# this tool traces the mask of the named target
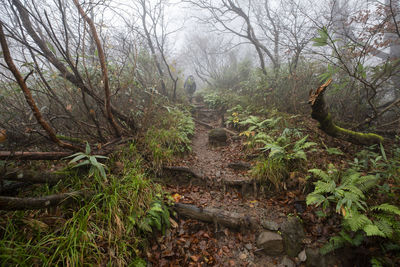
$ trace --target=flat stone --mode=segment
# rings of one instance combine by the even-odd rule
[[[281,262],[278,266],[279,267],[296,267],[296,265],[288,256],[284,256]]]
[[[274,232],[269,231],[265,231],[261,233],[257,239],[257,245],[258,247],[263,249],[264,253],[267,255],[275,256],[276,255],[280,255],[284,254],[284,247],[283,238],[278,234]]]
[[[279,229],[279,224],[273,221],[265,220],[266,221],[262,221],[261,224],[263,228],[269,230],[274,231],[278,231]]]

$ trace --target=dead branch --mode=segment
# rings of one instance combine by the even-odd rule
[[[382,143],[384,139],[380,136],[376,134],[370,133],[362,133],[349,130],[340,127],[335,124],[330,113],[328,108],[325,103],[324,98],[324,93],[332,81],[332,78],[318,88],[315,92],[311,89],[309,97],[309,102],[312,108],[312,118],[316,120],[320,123],[320,129],[329,135],[340,139],[348,141],[354,144],[363,145],[369,145]]]
[[[3,55],[8,67],[13,74],[23,92],[24,96],[34,115],[36,119],[49,136],[52,141],[61,147],[64,148],[76,151],[82,150],[82,148],[73,145],[62,141],[58,138],[57,139],[56,133],[53,128],[49,125],[43,117],[33,98],[29,88],[27,86],[22,76],[16,67],[11,57],[7,42],[5,36],[3,29],[3,24],[0,20],[0,41],[3,53]]]
[[[61,204],[67,204],[72,202],[77,199],[89,197],[91,193],[80,191],[75,191],[75,192],[56,194],[43,197],[33,198],[26,198],[8,197],[0,196],[0,210],[27,210],[42,209],[54,206],[57,206]]]
[[[89,18],[80,5],[77,0],[73,0],[73,1],[79,12],[84,19],[89,25],[91,32],[97,48],[98,54],[99,59],[102,71],[102,79],[104,84],[105,100],[105,107],[108,120],[115,132],[116,136],[121,136],[121,131],[112,114],[111,107],[109,82],[108,77],[108,72],[104,52],[99,38],[97,32],[96,28],[91,18]]]
[[[67,175],[63,174],[60,174],[48,172],[40,172],[29,170],[20,170],[14,169],[16,170],[9,171],[5,173],[6,174],[0,176],[1,179],[6,180],[22,182],[36,184],[46,183],[51,184],[55,184],[65,177]]]

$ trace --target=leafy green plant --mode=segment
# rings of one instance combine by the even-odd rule
[[[260,139],[256,141],[263,143],[264,145],[260,150],[264,152],[269,152],[268,157],[279,161],[283,161],[289,163],[296,160],[307,160],[306,150],[317,144],[313,142],[307,142],[308,134],[301,139],[297,141],[292,143],[290,137],[284,134],[275,139],[264,140]]]
[[[142,219],[141,220],[138,226],[142,231],[150,233],[152,232],[154,228],[160,231],[164,234],[166,229],[170,226],[169,217],[170,219],[170,214],[168,209],[161,200],[155,200],[151,205],[149,209]]]
[[[281,121],[282,117],[274,117],[263,120],[259,117],[250,115],[247,119],[245,119],[238,124],[248,126],[250,127],[246,130],[250,132],[255,131],[263,131],[269,129],[274,129],[278,124]]]
[[[208,107],[213,109],[217,109],[227,104],[227,101],[222,95],[215,92],[211,92],[204,95],[204,103],[206,103]]]
[[[315,183],[315,190],[307,196],[306,201],[308,205],[321,205],[325,211],[330,205],[335,205],[335,211],[343,216],[342,223],[342,231],[336,236],[332,237],[328,243],[323,247],[322,252],[327,253],[333,250],[346,245],[359,246],[363,241],[365,236],[373,236],[382,238],[393,241],[400,241],[400,223],[398,219],[400,215],[400,208],[389,203],[384,203],[377,205],[372,205],[367,201],[366,194],[379,186],[379,177],[376,175],[367,175],[355,169],[349,169],[343,172],[340,171],[330,164],[327,171],[316,169],[308,170],[319,178]]]
[[[105,170],[106,166],[98,161],[98,159],[108,159],[108,157],[99,155],[91,155],[91,150],[90,146],[88,142],[86,142],[86,145],[85,152],[79,152],[64,158],[67,159],[72,158],[72,159],[69,163],[69,164],[73,164],[79,162],[79,163],[73,166],[73,168],[77,168],[83,166],[90,166],[89,173],[89,177],[93,176],[94,175],[99,175],[103,178],[105,179],[106,178],[106,174]]]
[[[290,135],[291,131],[284,131],[279,137],[275,138],[265,134],[255,136],[256,142],[262,143],[264,146],[260,148],[261,151],[268,154],[267,158],[262,158],[255,166],[252,170],[252,174],[259,179],[267,179],[278,189],[283,180],[287,177],[290,171],[292,171],[298,167],[300,162],[307,160],[306,151],[313,146],[317,144],[313,142],[307,142],[308,135],[294,142],[291,141]]]
[[[136,266],[146,266],[145,261],[139,258],[149,242],[149,232],[144,230],[150,228],[153,232],[167,228],[169,224],[168,212],[167,207],[163,202],[166,197],[160,185],[154,184],[145,172],[142,158],[135,144],[130,144],[117,154],[112,156],[110,160],[116,159],[124,165],[123,173],[117,176],[109,173],[106,180],[96,176],[92,180],[82,179],[82,174],[72,173],[70,177],[49,188],[39,188],[33,194],[39,196],[70,190],[87,190],[93,192],[93,196],[85,201],[69,207],[58,207],[44,211],[31,211],[5,212],[0,217],[0,266],[97,266],[101,265],[116,266],[128,266],[132,263]]]

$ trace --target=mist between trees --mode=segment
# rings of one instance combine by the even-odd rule
[[[153,101],[185,101],[183,85],[188,74],[193,74],[201,90],[214,90],[224,97],[241,99],[262,107],[274,107],[290,113],[309,113],[308,92],[332,77],[333,84],[326,94],[326,101],[338,120],[351,128],[359,130],[372,129],[376,132],[393,136],[399,131],[400,77],[400,57],[399,5],[397,1],[344,1],[278,0],[237,1],[233,0],[209,1],[203,0],[189,1],[143,0],[121,1],[45,1],[1,0],[2,48],[0,66],[0,127],[8,142],[2,145],[15,150],[37,144],[44,146],[54,143],[63,148],[82,151],[83,147],[74,138],[104,143],[115,137],[133,134],[151,124],[146,114]]]

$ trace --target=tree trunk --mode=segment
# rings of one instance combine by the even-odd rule
[[[96,45],[98,53],[98,57],[100,62],[102,73],[102,78],[105,94],[105,107],[107,119],[114,130],[117,137],[121,137],[121,132],[120,128],[114,119],[111,109],[111,98],[109,85],[108,72],[104,52],[99,38],[95,27],[94,23],[84,11],[80,5],[77,0],[73,0],[76,7],[81,15],[84,19],[89,25],[91,33]]]
[[[349,130],[340,127],[335,124],[329,111],[325,103],[324,98],[324,93],[326,89],[332,81],[330,78],[328,81],[318,88],[315,92],[312,90],[310,91],[309,102],[312,108],[312,118],[316,120],[320,123],[320,129],[329,135],[340,139],[348,141],[354,144],[361,145],[367,145],[378,144],[382,143],[384,139],[379,135],[371,133],[362,133]]]

